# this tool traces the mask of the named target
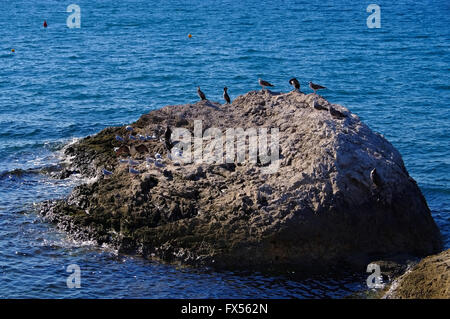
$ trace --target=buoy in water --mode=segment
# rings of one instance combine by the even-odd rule
[[[188,38],[192,38],[192,35],[190,34],[188,34]]]
[[[47,24],[46,20],[44,20],[43,27],[46,28],[47,28],[48,24]]]
[[[11,49],[11,52],[14,53],[15,51],[15,49]]]

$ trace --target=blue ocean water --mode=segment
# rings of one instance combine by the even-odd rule
[[[66,25],[68,3],[54,0],[24,1],[2,1],[0,17],[0,298],[42,297],[51,298],[80,297],[179,298],[224,297],[299,298],[343,297],[365,288],[366,269],[339,279],[327,277],[298,280],[291,277],[184,269],[152,263],[135,257],[118,255],[108,249],[74,241],[37,217],[34,206],[42,200],[66,196],[77,180],[56,180],[38,171],[44,167],[50,170],[58,161],[58,150],[73,139],[96,133],[104,127],[132,122],[144,113],[162,106],[197,101],[196,86],[200,85],[210,100],[221,100],[221,88],[227,86],[232,97],[258,88],[257,79],[261,77],[275,84],[279,91],[290,91],[288,79],[296,75],[306,92],[309,80],[329,87],[321,93],[332,102],[342,104],[358,115],[373,129],[381,133],[398,148],[411,175],[418,181],[444,237],[446,248],[450,247],[450,91],[450,3],[446,0],[414,1],[335,1],[326,4],[319,0],[297,1],[204,0],[182,1],[143,0],[101,1],[74,0],[81,8],[81,29],[69,29]],[[66,266],[78,263],[82,272],[82,289],[69,289],[66,285]],[[373,2],[381,6],[381,29],[368,29],[366,6]],[[41,27],[45,19],[49,28]]]

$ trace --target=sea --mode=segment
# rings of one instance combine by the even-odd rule
[[[418,182],[444,238],[445,248],[450,248],[450,5],[449,0],[399,1],[372,0],[368,1],[220,0],[153,0],[89,1],[24,0],[20,1],[1,1],[0,20],[0,298],[345,298],[367,290],[367,271],[309,277],[296,274],[274,274],[227,272],[179,267],[147,261],[139,257],[119,254],[111,248],[97,246],[91,242],[77,242],[42,219],[37,213],[40,201],[67,197],[73,187],[84,181],[76,177],[60,180],[52,177],[52,172],[58,169],[62,147],[109,126],[118,126],[133,122],[143,114],[167,105],[197,102],[196,87],[200,86],[210,100],[222,101],[222,88],[226,85],[232,98],[258,88],[258,77],[270,81],[280,93],[292,90],[287,80],[296,76],[306,94],[311,92],[307,84],[311,81],[328,87],[320,93],[330,101],[346,106],[374,130],[381,133],[400,151],[410,175]],[[80,288],[68,288],[69,264],[80,267]],[[80,28],[72,28],[78,11],[66,11],[70,4],[78,5]],[[367,10],[370,3],[378,6],[375,11]]]

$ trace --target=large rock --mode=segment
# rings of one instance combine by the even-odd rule
[[[390,289],[384,297],[390,299],[450,299],[450,249],[439,254],[427,257],[422,260],[399,278],[392,284]]]
[[[69,171],[79,171],[89,177],[98,176],[95,182],[76,187],[68,199],[45,204],[41,212],[49,219],[80,238],[96,239],[100,244],[107,243],[127,252],[137,252],[151,259],[228,268],[251,268],[266,269],[289,268],[318,270],[337,265],[361,266],[372,260],[399,255],[422,256],[437,252],[441,249],[440,235],[426,202],[416,183],[409,175],[398,151],[381,135],[372,131],[346,108],[330,103],[317,95],[294,92],[283,94],[267,92],[248,92],[235,99],[230,106],[207,101],[177,106],[168,106],[144,115],[134,124],[134,134],[157,135],[155,141],[125,141],[134,159],[145,160],[146,154],[135,151],[137,145],[144,144],[152,157],[158,151],[165,159],[165,167],[159,168],[144,163],[134,168],[143,172],[137,176],[129,173],[127,166],[119,163],[114,149],[125,144],[115,139],[116,135],[127,136],[126,127],[108,128],[69,147],[65,153],[72,158],[73,167]],[[203,129],[214,127],[222,129],[259,127],[278,128],[280,132],[280,164],[277,173],[266,175],[264,164],[175,164],[168,160],[163,138],[166,125],[193,130],[195,120],[203,120]],[[377,169],[382,185],[375,186],[369,174],[373,168]],[[103,167],[114,172],[105,178],[99,173]]]

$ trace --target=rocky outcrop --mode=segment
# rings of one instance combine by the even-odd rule
[[[439,254],[427,257],[422,260],[395,281],[384,297],[390,299],[450,299],[450,250],[447,250]]]
[[[146,114],[133,124],[132,139],[126,127],[107,128],[96,135],[85,138],[67,148],[66,154],[72,158],[72,166],[64,173],[80,172],[86,176],[97,177],[95,182],[78,186],[67,199],[43,204],[42,214],[77,237],[110,244],[125,252],[135,252],[152,259],[198,265],[209,265],[221,268],[295,269],[318,270],[343,264],[360,267],[377,258],[399,255],[422,256],[437,252],[441,249],[440,235],[426,202],[416,183],[409,175],[397,150],[381,135],[372,131],[346,108],[330,103],[317,95],[292,92],[284,94],[254,91],[238,97],[228,105],[205,101],[192,104],[165,107]],[[184,128],[193,133],[195,120],[202,120],[203,130],[214,127],[224,132],[228,128],[279,128],[279,169],[269,175],[263,162],[209,164],[203,163],[177,164],[169,159],[164,134],[166,126]],[[129,157],[140,162],[132,168],[140,174],[130,173],[128,165],[119,162]],[[381,182],[374,185],[370,175],[374,167]],[[161,154],[162,161],[154,162],[155,152]],[[107,176],[100,174],[103,168],[114,173]]]

